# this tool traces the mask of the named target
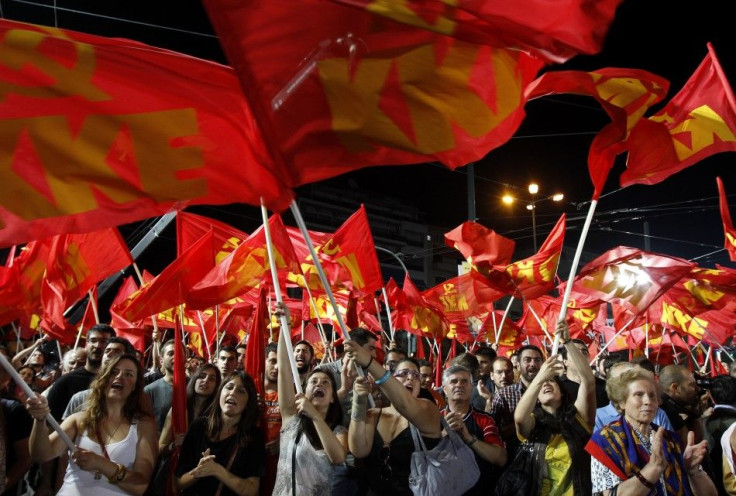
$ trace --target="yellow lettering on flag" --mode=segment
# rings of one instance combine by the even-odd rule
[[[32,98],[57,98],[61,95],[78,96],[90,101],[102,101],[111,99],[107,94],[93,83],[95,68],[95,50],[93,46],[68,40],[70,46],[76,51],[76,62],[70,67],[38,49],[49,39],[53,43],[61,43],[60,38],[66,37],[62,30],[50,28],[43,28],[47,33],[24,30],[9,30],[0,42],[0,64],[10,69],[20,72],[32,68],[42,74],[49,83],[45,85],[24,85],[0,80],[0,101],[5,100],[10,93]]]
[[[407,150],[423,154],[432,154],[455,149],[454,125],[461,128],[475,138],[488,133],[521,106],[521,76],[515,71],[516,62],[509,52],[455,41],[439,64],[434,45],[420,45],[394,58],[362,58],[354,72],[346,59],[336,58],[318,61],[319,74],[332,114],[332,128],[346,147],[356,152],[369,150],[378,145]],[[490,58],[492,67],[487,70],[495,79],[493,86],[497,88],[493,108],[470,87],[470,77],[479,59]],[[405,129],[387,114],[386,105],[393,105],[402,118],[411,123],[411,132]],[[401,95],[401,101],[382,102],[382,96],[389,90]],[[391,76],[395,71],[398,75],[397,82]]]
[[[707,328],[708,322],[697,317],[694,318],[675,306],[663,302],[661,320],[666,326],[678,328],[684,332],[700,340],[703,339],[705,329]]]
[[[736,142],[736,136],[734,132],[720,115],[706,104],[693,110],[689,114],[690,118],[684,120],[669,130],[677,157],[680,161],[684,161],[691,156],[714,144],[714,137],[717,136],[722,142]],[[675,139],[675,135],[681,133],[690,133],[692,147],[685,146],[682,141]],[[652,120],[658,122],[672,122],[672,117],[666,114],[661,116],[653,116]]]
[[[695,280],[689,280],[684,283],[684,287],[698,300],[704,304],[710,306],[722,298],[725,294],[724,292],[715,290],[709,285],[700,284]]]
[[[81,282],[89,276],[91,272],[80,252],[80,247],[78,243],[71,242],[67,247],[66,262],[58,267],[64,269],[63,276],[66,289],[70,289],[78,287],[80,282]]]
[[[442,0],[436,3],[441,3],[447,5],[442,15],[437,15],[435,23],[431,23],[418,15],[411,7],[411,2],[404,0],[375,0],[366,4],[366,10],[375,14],[390,18],[402,23],[407,24],[447,35],[453,34],[457,25],[454,18],[448,17],[454,13],[454,9],[457,5],[457,0]]]
[[[599,95],[602,99],[611,103],[618,107],[627,110],[627,130],[630,130],[634,123],[641,119],[653,102],[657,99],[657,95],[646,87],[640,79],[634,78],[606,78],[605,77],[592,71],[591,75],[596,84],[596,88]],[[638,103],[637,108],[633,109],[629,108],[631,104],[637,102],[643,95],[649,95],[646,101]]]
[[[25,119],[8,119],[3,122],[4,130],[0,137],[0,177],[8,193],[0,196],[0,203],[7,209],[25,220],[86,212],[98,208],[97,195],[102,194],[119,204],[135,201],[144,196],[156,202],[184,200],[203,196],[207,191],[206,181],[201,178],[184,179],[181,175],[203,167],[202,149],[193,146],[173,147],[172,140],[197,135],[197,119],[193,108],[167,111],[114,116],[92,115],[85,118],[80,129],[73,133],[66,118],[62,116],[48,116]],[[132,142],[126,151],[140,181],[140,187],[121,177],[108,163],[108,155],[112,152],[120,153],[115,144],[121,138]],[[48,186],[50,196],[33,186],[42,181]],[[24,165],[34,158],[37,162],[32,168]],[[82,180],[68,180],[75,177],[85,178]]]
[[[337,263],[348,271],[353,285],[357,289],[363,289],[366,285],[358,263],[356,253],[349,253],[336,259]]]

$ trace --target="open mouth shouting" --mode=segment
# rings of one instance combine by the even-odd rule
[[[124,388],[124,384],[120,381],[116,380],[111,383],[110,388],[113,391],[122,391]]]

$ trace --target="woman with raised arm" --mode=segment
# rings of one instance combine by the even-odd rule
[[[366,483],[369,495],[412,495],[409,484],[411,454],[415,449],[409,425],[414,425],[424,439],[427,449],[433,449],[440,441],[442,429],[440,413],[435,403],[427,399],[420,398],[421,380],[418,363],[412,357],[399,361],[393,375],[372,358],[368,351],[351,341],[345,341],[345,352],[351,365],[355,363],[372,376],[384,395],[390,402],[390,406],[367,410],[368,396],[372,387],[366,377],[356,379],[353,392],[353,402],[348,438],[350,451],[357,458],[366,458]]]
[[[141,365],[133,355],[123,354],[113,360],[93,382],[85,411],[76,413],[64,420],[61,427],[70,439],[74,440],[76,447],[71,455],[62,486],[57,494],[62,496],[85,494],[100,496],[127,494],[142,495],[149,484],[157,455],[157,428],[151,412],[147,410],[143,401],[143,381]],[[50,435],[45,420],[50,410],[44,397],[38,395],[26,401],[27,408],[34,421],[29,442],[31,455],[35,462],[44,462],[57,457],[66,451],[67,447],[55,430]]]
[[[538,483],[538,495],[574,495],[591,494],[591,483],[589,467],[590,457],[584,449],[591,434],[596,412],[594,375],[581,351],[570,338],[567,325],[564,321],[557,324],[556,332],[560,337],[571,363],[581,380],[577,398],[571,398],[560,377],[564,371],[564,365],[558,356],[552,356],[545,361],[521,398],[514,412],[514,419],[519,439],[538,447],[543,446],[542,456],[535,458],[534,474],[530,474]]]
[[[244,371],[235,371],[224,378],[217,394],[217,399],[206,416],[197,418],[191,423],[183,442],[176,470],[176,485],[183,496],[237,496],[254,496],[258,494],[260,479],[265,471],[265,443],[263,433],[256,426],[259,415],[256,388],[252,378]]]
[[[295,394],[291,362],[286,346],[285,339],[289,339],[287,332],[280,332],[277,357],[278,363],[278,397],[282,420],[278,469],[273,496],[318,496],[329,495],[331,491],[331,477],[333,465],[344,463],[347,452],[347,431],[342,425],[342,410],[338,396],[335,378],[328,372],[317,369],[308,374],[304,393]],[[288,309],[282,305],[278,305],[277,314],[288,314]]]

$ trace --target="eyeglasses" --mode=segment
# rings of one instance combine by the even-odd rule
[[[392,468],[389,464],[390,452],[390,444],[386,443],[381,448],[379,452],[379,459],[381,463],[379,466],[379,477],[383,480],[390,480],[392,477]]]
[[[401,378],[410,377],[408,378],[419,380],[421,379],[421,374],[417,371],[409,369],[400,369],[402,370],[398,370],[394,373],[394,377]]]

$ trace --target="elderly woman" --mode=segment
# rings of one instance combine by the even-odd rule
[[[607,390],[610,400],[620,413],[621,417],[606,425],[594,434],[586,448],[592,457],[591,466],[594,494],[603,496],[631,494],[636,495],[682,495],[707,496],[718,494],[715,486],[700,465],[707,452],[707,441],[695,445],[693,432],[689,433],[685,448],[677,434],[659,427],[652,422],[659,406],[657,387],[652,373],[638,367],[626,371],[608,381]]]
[[[590,494],[591,486],[589,467],[589,455],[584,451],[591,432],[596,412],[594,377],[591,369],[579,348],[570,338],[565,321],[558,323],[556,332],[562,339],[570,364],[577,371],[580,381],[577,398],[573,398],[563,384],[560,377],[565,368],[558,356],[552,356],[545,361],[521,398],[514,412],[514,421],[519,439],[544,447],[543,456],[535,458],[533,479],[536,486],[531,489],[532,494],[549,495],[577,495]]]
[[[134,355],[123,354],[112,361],[104,371],[93,381],[87,402],[88,408],[65,419],[61,427],[77,446],[71,456],[59,495],[93,494],[99,496],[126,494],[142,495],[147,488],[153,471],[157,453],[157,429],[152,414],[144,407],[142,368]],[[68,448],[55,430],[49,435],[45,420],[49,408],[45,397],[39,396],[27,400],[27,408],[34,420],[29,442],[31,455],[35,462],[44,462],[60,456]]]

